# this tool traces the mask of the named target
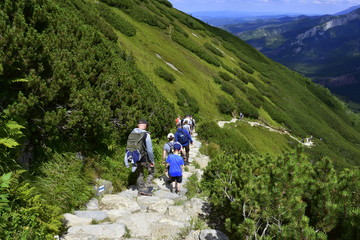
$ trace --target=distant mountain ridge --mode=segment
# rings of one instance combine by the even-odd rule
[[[353,6],[337,13],[333,15],[342,15],[347,14],[359,8],[360,8],[360,5],[355,5],[357,6]]]
[[[336,93],[340,93],[353,101],[360,102],[359,94],[354,93],[354,91],[348,92],[343,90],[338,92],[338,88],[345,86],[352,86],[358,89],[360,79],[358,78],[360,58],[360,9],[357,7],[354,11],[341,15],[329,15],[309,17],[305,16],[265,20],[259,20],[255,22],[223,26],[223,28],[238,36],[271,58],[279,62],[312,78],[316,81],[328,87]],[[336,85],[331,82],[336,80]]]

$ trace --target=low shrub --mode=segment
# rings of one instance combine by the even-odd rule
[[[155,72],[158,76],[171,83],[172,83],[176,80],[175,76],[163,68],[161,67],[157,67],[155,70]]]
[[[209,142],[211,143],[203,144],[202,145],[200,149],[200,152],[205,155],[207,155],[212,159],[213,159],[218,155],[221,153],[220,145],[216,144],[217,143]]]
[[[245,100],[243,100],[239,98],[237,98],[236,101],[236,108],[239,113],[241,112],[247,117],[253,118],[256,119],[260,116],[258,112],[258,109],[255,107],[250,103],[249,103]]]
[[[221,57],[224,57],[223,53],[218,49],[209,43],[207,42],[203,44],[205,45],[204,46],[213,53]]]
[[[235,105],[233,101],[226,97],[221,95],[222,96],[218,96],[218,99],[217,106],[220,112],[224,114],[231,114],[235,109]]]
[[[60,206],[64,212],[69,211],[74,208],[78,208],[84,204],[88,200],[89,200],[94,192],[93,188],[91,185],[94,177],[84,173],[85,157],[80,154],[68,153],[54,153],[46,159],[52,159],[44,164],[39,168],[39,172],[35,183],[39,192],[47,202],[49,202],[56,206]]]
[[[114,12],[106,5],[101,3],[102,4],[98,4],[98,8],[100,13],[102,17],[116,29],[118,30],[122,33],[130,37],[136,35],[136,28],[129,22]]]
[[[195,114],[199,112],[199,105],[196,99],[188,94],[186,90],[182,88],[180,91],[176,92],[176,95],[178,99],[177,103],[180,107],[180,108],[183,112],[184,115],[189,114]]]
[[[194,53],[200,58],[213,65],[218,67],[220,66],[220,62],[214,57],[212,56],[199,46],[193,41],[182,34],[176,31],[173,31],[171,35],[173,41],[184,47]]]
[[[170,4],[172,3],[166,0],[157,0],[157,1],[170,8],[174,7],[172,6],[174,5]]]
[[[228,82],[223,82],[225,81],[221,82],[221,90],[222,90],[227,93],[231,95],[232,95],[236,92],[235,91],[233,84],[232,84]]]
[[[231,81],[233,79],[228,73],[219,71],[219,75],[223,80],[227,81]]]
[[[7,195],[7,199],[10,204],[6,207],[0,206],[0,239],[53,239],[55,234],[59,234],[62,226],[61,215],[61,209],[51,202],[46,201],[45,198],[49,193],[45,195],[39,194],[36,192],[35,188],[31,186],[29,182],[23,180],[24,171],[15,171],[17,172],[12,172],[11,177],[5,186],[5,182],[1,181],[0,195],[1,197],[3,190]],[[54,196],[52,197],[56,198],[59,196]]]

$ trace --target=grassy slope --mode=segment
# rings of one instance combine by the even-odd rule
[[[211,117],[214,119],[222,119],[223,117],[215,106],[217,100],[214,96],[223,94],[218,85],[214,83],[212,76],[215,76],[219,70],[218,68],[205,62],[188,50],[180,46],[171,40],[171,36],[167,33],[171,30],[164,31],[150,26],[146,24],[137,22],[120,10],[113,8],[115,12],[124,18],[136,27],[138,33],[133,37],[127,37],[118,32],[120,39],[120,43],[130,52],[134,55],[139,68],[148,75],[167,98],[176,105],[177,98],[175,92],[183,87],[190,95],[195,97],[198,101],[200,106],[200,115],[206,117]],[[160,78],[154,72],[154,68],[160,66],[175,75],[176,81],[172,84]],[[208,36],[204,37],[197,33],[196,36],[192,35],[195,31],[188,28],[182,25],[189,35],[190,38],[201,45],[205,42],[211,40]],[[234,55],[222,48],[220,49],[228,55],[221,60],[227,64],[233,64],[230,56]],[[174,65],[181,73],[173,69],[165,63],[165,61]],[[156,58],[156,53],[160,55],[162,59]]]
[[[223,58],[218,57],[227,68],[233,69],[238,68],[237,62],[241,61],[246,63],[256,70],[252,75],[259,85],[268,92],[268,96],[263,96],[272,106],[276,106],[277,110],[283,117],[283,122],[276,119],[262,107],[259,110],[259,119],[275,127],[290,129],[298,138],[308,137],[313,134],[316,139],[321,138],[325,139],[327,144],[320,147],[316,150],[318,155],[331,155],[337,166],[348,166],[359,163],[354,157],[344,156],[343,152],[350,152],[356,156],[360,156],[360,152],[354,144],[360,144],[360,136],[358,131],[354,131],[352,124],[341,105],[334,100],[331,96],[327,96],[324,89],[320,89],[309,80],[264,57],[263,55],[240,40],[227,36],[226,32],[204,25],[206,31],[191,29],[174,18],[172,22],[186,31],[192,41],[201,46],[206,42],[210,43],[219,42],[218,48],[225,53]],[[164,30],[136,21],[120,9],[112,8],[114,12],[124,18],[137,28],[136,36],[128,37],[118,32],[119,38],[119,43],[128,53],[132,53],[139,68],[148,75],[158,88],[175,106],[175,111],[180,112],[176,103],[177,99],[175,93],[181,88],[185,88],[187,92],[198,100],[200,108],[199,116],[203,119],[209,118],[215,120],[224,119],[225,116],[221,114],[216,106],[217,96],[227,94],[220,90],[220,86],[213,81],[213,76],[217,76],[219,71],[227,73],[234,78],[233,74],[220,67],[209,64],[188,50],[171,40],[170,32],[172,28],[168,27]],[[175,83],[170,83],[160,78],[154,73],[154,69],[160,65],[176,77]],[[238,53],[225,49],[223,40],[231,42]],[[274,148],[259,144],[257,149],[262,152],[268,151],[272,152]],[[280,140],[277,144],[281,146],[280,150],[289,148],[287,141]],[[241,99],[245,99],[246,94],[235,87],[235,92]],[[256,138],[263,138],[257,133],[249,131],[247,135],[253,134],[252,142],[257,142]],[[259,89],[250,82],[245,86],[263,94]],[[183,73],[178,72],[166,65],[165,61],[172,64]],[[169,7],[168,11],[178,11]],[[157,52],[163,59],[156,57]],[[266,82],[260,75],[265,75]]]

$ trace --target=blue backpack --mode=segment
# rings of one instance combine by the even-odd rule
[[[189,139],[187,135],[184,131],[184,129],[180,128],[177,132],[178,138],[178,142],[183,145],[183,144],[187,144],[189,141]]]

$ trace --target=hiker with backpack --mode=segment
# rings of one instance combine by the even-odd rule
[[[186,158],[185,165],[189,164],[189,159],[190,143],[192,146],[193,142],[193,141],[190,134],[189,133],[186,129],[183,129],[181,125],[178,125],[178,128],[175,134],[174,133],[175,141],[180,143],[185,150],[186,154],[185,153]]]
[[[172,182],[172,188],[171,192],[175,193],[180,194],[180,186],[182,182],[182,171],[183,173],[184,163],[183,158],[179,155],[179,151],[182,149],[181,144],[175,142],[174,147],[174,154],[171,154],[167,157],[166,162],[166,166],[168,170],[168,173],[170,177],[170,181]]]
[[[190,119],[185,119],[184,122],[183,129],[187,130],[191,136],[191,128],[189,123]]]
[[[189,126],[190,124],[190,130],[191,134],[195,131],[195,129],[194,131],[196,123],[194,118],[190,115],[190,121]]]
[[[175,143],[182,145],[178,142],[175,142],[174,139],[174,134],[172,133],[167,134],[168,142],[164,144],[163,148],[163,152],[162,157],[164,165],[167,158],[170,154],[174,154],[174,144],[177,144]],[[183,149],[182,148],[179,152],[180,156],[186,161],[186,157],[185,153]]]
[[[129,167],[129,163],[133,164],[132,165],[132,172],[138,175],[137,180],[137,186],[139,195],[151,195],[149,188],[154,177],[155,170],[154,165],[154,157],[152,143],[150,133],[146,131],[148,124],[146,120],[142,119],[138,123],[137,128],[134,128],[128,137],[125,157],[124,160],[126,167]],[[148,174],[147,178],[145,183],[144,179],[144,171],[146,167]]]

